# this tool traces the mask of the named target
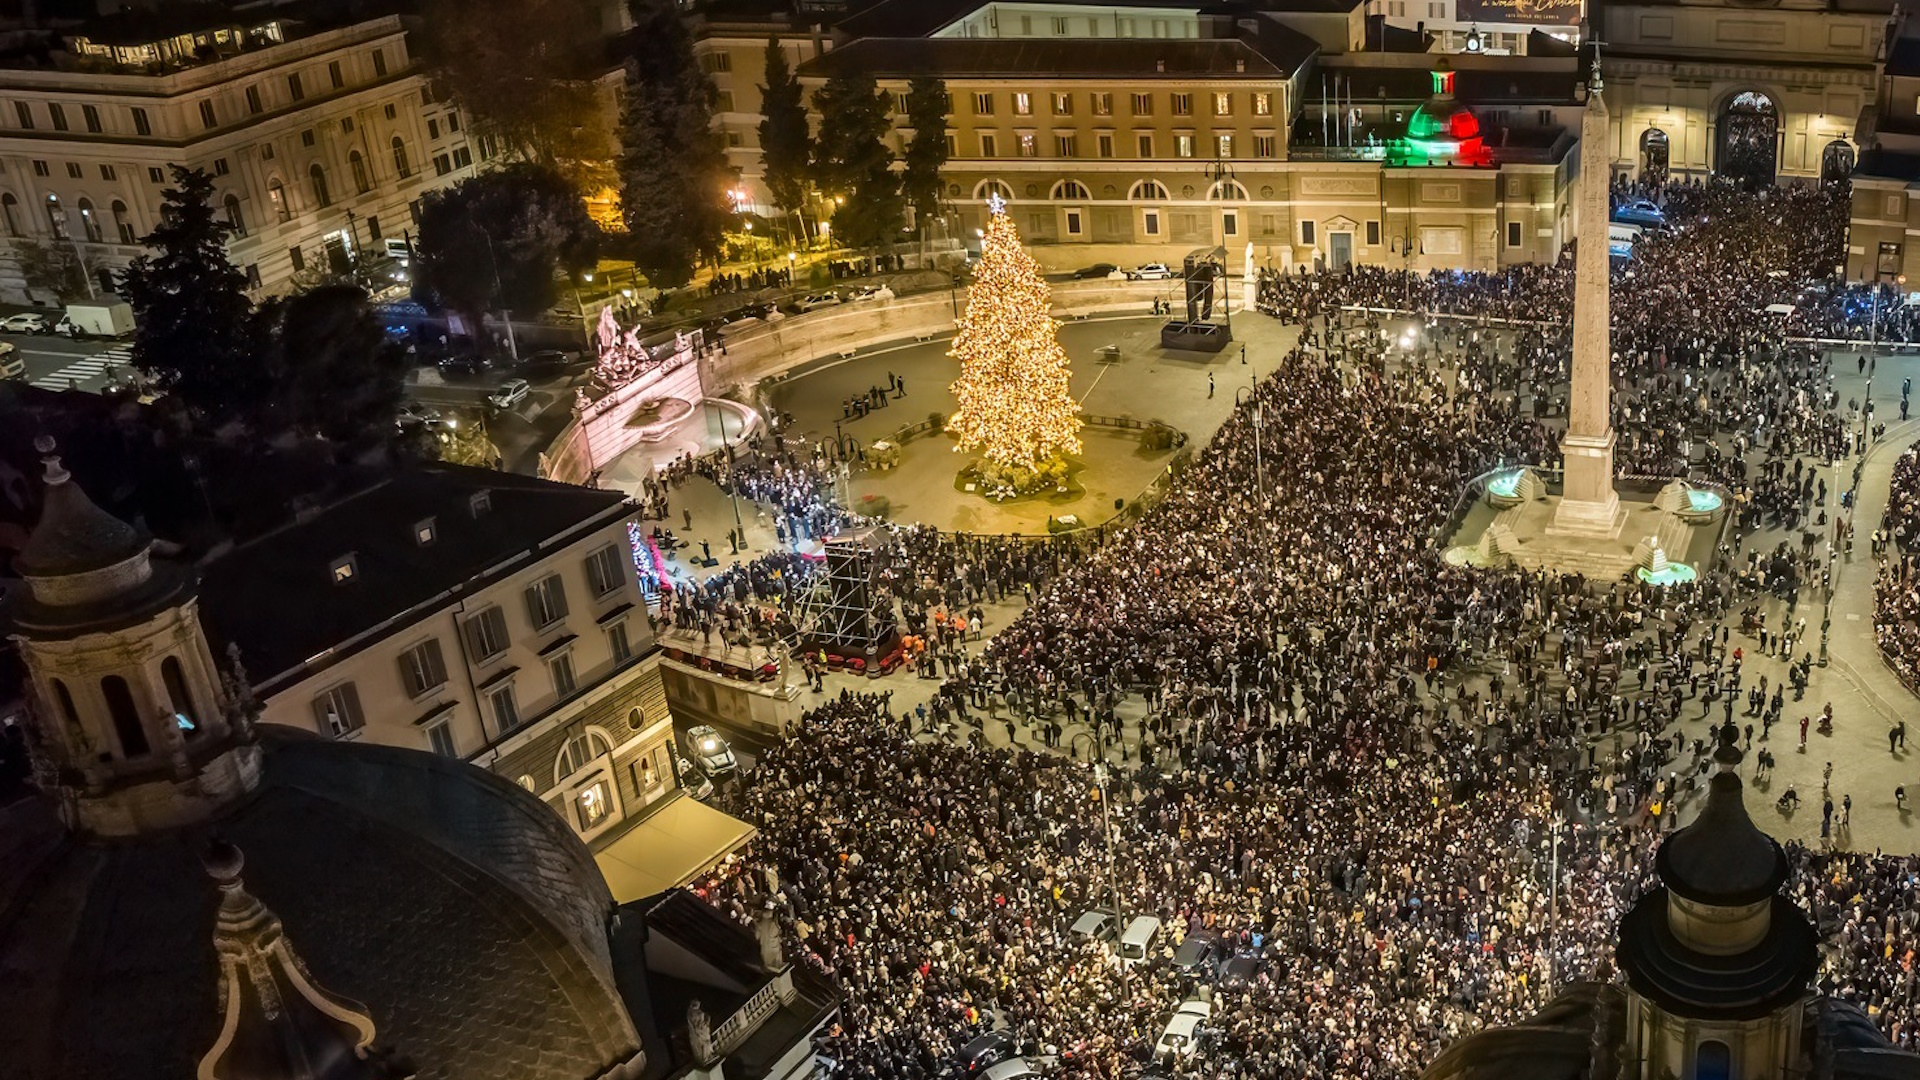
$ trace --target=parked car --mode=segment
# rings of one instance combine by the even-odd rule
[[[1612,215],[1614,221],[1646,227],[1659,227],[1667,224],[1664,213],[1655,203],[1645,199],[1633,199],[1615,208]]]
[[[1147,263],[1126,271],[1126,277],[1130,280],[1160,280],[1169,279],[1174,276],[1172,271],[1165,263]]]
[[[477,378],[483,375],[491,369],[492,365],[488,359],[476,353],[457,353],[442,358],[436,366],[443,378],[461,380]]]
[[[531,389],[530,384],[525,379],[515,378],[504,382],[492,393],[488,395],[487,402],[492,408],[505,411],[514,408],[527,398]]]
[[[52,326],[45,314],[38,312],[22,312],[0,319],[0,332],[44,334],[51,332]]]
[[[1091,938],[1106,942],[1114,941],[1118,934],[1118,918],[1114,912],[1101,909],[1093,909],[1082,914],[1070,927],[1070,936],[1076,938]]]
[[[847,300],[851,302],[870,301],[892,295],[885,285],[871,284],[857,287],[848,293]]]
[[[836,305],[843,301],[837,293],[831,292],[807,294],[792,305],[793,310],[800,313],[808,312],[822,307]]]
[[[690,753],[710,775],[718,777],[731,772],[737,767],[737,761],[727,742],[713,727],[706,725],[696,725],[689,729],[686,736]]]
[[[584,360],[560,350],[543,350],[524,357],[516,367],[517,374],[525,379],[552,378],[572,374],[587,367]]]
[[[1242,951],[1230,958],[1220,969],[1218,985],[1228,989],[1238,989],[1247,987],[1257,975],[1260,965],[1259,954],[1248,951]]]
[[[962,1047],[958,1055],[958,1063],[961,1074],[970,1077],[982,1073],[1001,1062],[1017,1057],[1015,1044],[1010,1036],[1002,1031],[988,1031],[971,1040]]]
[[[1155,1046],[1155,1056],[1161,1058],[1183,1058],[1193,1055],[1200,1047],[1202,1036],[1201,1027],[1211,1016],[1211,1003],[1197,999],[1191,999],[1182,1003],[1169,1020]]]
[[[777,311],[777,306],[772,300],[751,301],[728,313],[728,318],[732,321],[753,318],[765,319]]]
[[[1083,267],[1073,272],[1072,278],[1076,280],[1099,279],[1108,277],[1119,268],[1113,263],[1102,262]]]
[[[707,775],[676,752],[672,754],[674,767],[682,789],[696,799],[703,799],[712,795],[714,790],[713,785]]]
[[[982,1080],[1027,1080],[1040,1076],[1039,1072],[1035,1069],[1034,1064],[1024,1057],[1014,1057],[997,1063],[986,1069],[982,1076]]]
[[[1175,950],[1174,963],[1180,973],[1209,980],[1214,978],[1227,951],[1225,942],[1221,935],[1213,931],[1202,929],[1189,934]]]
[[[404,403],[396,414],[396,424],[402,431],[412,428],[438,425],[441,421],[442,415],[438,410],[416,403]]]
[[[4,343],[7,347],[0,351],[0,380],[25,379],[26,370],[23,357],[19,354],[18,350],[9,343]]]

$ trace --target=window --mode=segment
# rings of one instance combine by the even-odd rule
[[[124,758],[143,756],[149,752],[150,746],[144,727],[141,722],[139,710],[127,681],[119,675],[109,675],[101,679],[101,688]]]
[[[623,564],[618,547],[610,544],[588,555],[586,562],[586,571],[593,597],[602,598],[620,589],[625,583]]]
[[[1228,92],[1214,92],[1212,96],[1213,116],[1223,117],[1232,115],[1232,95]]]
[[[440,643],[437,639],[429,639],[401,654],[398,662],[404,690],[410,699],[415,699],[446,684],[447,675]]]
[[[497,657],[506,651],[509,643],[503,611],[497,604],[485,609],[467,621],[466,630],[468,637],[469,650],[477,661],[484,661]]]
[[[1053,27],[1053,32],[1055,36],[1065,36],[1069,34],[1068,25],[1068,20],[1064,17],[1056,17],[1052,19]]]
[[[1090,95],[1090,106],[1092,114],[1098,116],[1112,116],[1112,92],[1097,92]]]
[[[1152,95],[1147,93],[1132,93],[1132,114],[1136,116],[1147,116],[1152,115]]]
[[[1153,138],[1151,134],[1142,133],[1137,135],[1136,140],[1137,157],[1144,159],[1153,157]]]
[[[386,56],[383,49],[373,49],[372,54],[372,65],[377,78],[387,76],[388,69]],[[393,107],[391,105],[387,107],[391,111]]]
[[[1114,154],[1114,141],[1113,134],[1109,132],[1101,132],[1096,135],[1096,144],[1097,156],[1101,158],[1112,158]]]
[[[1073,114],[1071,93],[1056,92],[1050,95],[1053,115],[1065,116]]]
[[[1380,222],[1376,220],[1371,220],[1365,223],[1365,243],[1369,246],[1378,246],[1380,242]]]
[[[68,124],[63,106],[58,103],[49,103],[48,110],[54,130],[59,131],[68,131]]]
[[[214,106],[211,100],[204,100],[199,103],[199,113],[204,128],[211,129],[217,126],[216,116]]]
[[[158,167],[148,167],[148,178],[150,183],[157,184],[164,183],[164,171]]]
[[[993,95],[989,92],[976,92],[973,96],[975,114],[982,116],[989,116],[994,114],[994,102]]]
[[[1507,246],[1511,248],[1517,248],[1521,246],[1522,240],[1522,227],[1520,222],[1508,222],[1506,226]]]
[[[394,104],[390,103],[384,106],[384,115],[385,119],[392,121],[397,118],[397,110]]]
[[[264,111],[262,96],[258,84],[246,88],[245,97],[248,108],[250,114],[258,114]]]
[[[427,730],[430,749],[435,753],[447,757],[459,757],[450,723],[442,721],[430,726]]]
[[[126,205],[123,201],[116,199],[111,205],[110,209],[115,225],[119,243],[131,245],[137,242],[137,236]]]
[[[98,109],[92,105],[83,105],[82,109],[84,125],[89,133],[101,133],[102,126]]]
[[[328,69],[332,88],[337,89],[343,88],[345,83],[342,65],[339,59],[329,62]]]
[[[32,130],[35,126],[30,104],[24,101],[15,101],[14,106],[18,123],[22,129]]]
[[[309,174],[311,193],[316,207],[324,208],[330,205],[330,195],[324,171],[319,163],[315,163],[310,167]]]
[[[615,665],[624,663],[633,656],[625,621],[621,620],[605,629],[611,655]]]
[[[985,158],[997,157],[997,143],[995,134],[990,132],[980,133],[981,156]]]
[[[150,136],[152,132],[149,114],[145,108],[135,107],[131,111],[136,134],[142,136]]]
[[[565,651],[548,659],[548,668],[552,681],[556,698],[564,698],[572,694],[577,686],[570,651]]]
[[[290,220],[291,213],[283,185],[277,178],[269,181],[267,188],[270,203],[273,209],[278,222],[284,223]]]
[[[544,629],[550,627],[566,617],[568,610],[563,583],[559,575],[555,574],[542,579],[523,590],[531,623],[537,628]]]
[[[391,142],[391,147],[395,171],[400,178],[405,179],[411,175],[411,170],[408,153],[403,139],[396,135]]]
[[[299,245],[292,245],[289,249],[289,257],[292,270],[296,273],[304,271],[305,265],[303,252]]]
[[[116,171],[114,166],[109,164],[102,164],[98,167],[102,181],[114,181],[116,178]]]
[[[1147,209],[1142,212],[1142,230],[1144,235],[1151,237],[1156,237],[1160,235],[1161,229],[1160,215],[1158,209]]]
[[[51,229],[54,236],[60,239],[65,239],[69,237],[69,223],[56,195],[48,194],[46,208]]]
[[[1171,95],[1171,114],[1177,116],[1192,116],[1192,93],[1179,92]]]
[[[1050,198],[1056,201],[1079,201],[1089,199],[1091,195],[1085,185],[1076,180],[1066,179],[1058,182],[1054,185],[1050,193]]]
[[[1064,213],[1066,234],[1070,236],[1080,236],[1083,231],[1083,222],[1082,211],[1078,209],[1069,209]]]
[[[502,735],[509,733],[519,726],[520,721],[515,694],[510,683],[492,691],[488,695],[489,706],[492,713],[496,733]]]
[[[214,173],[215,176],[225,176],[230,174],[230,167],[226,158],[220,158],[213,161]]]
[[[1027,92],[1013,92],[1012,97],[1014,115],[1021,116],[1027,116],[1032,115],[1032,95]]]
[[[286,78],[287,85],[290,96],[294,101],[300,101],[304,99],[304,91],[300,74],[296,72],[289,74]]]
[[[1136,202],[1168,199],[1169,195],[1164,185],[1155,180],[1142,180],[1133,185],[1129,192],[1128,200]]]
[[[714,108],[715,112],[725,113],[735,111],[734,106],[733,93],[729,90],[717,91],[716,102]],[[449,120],[450,130],[455,130],[452,125],[451,116]]]
[[[723,73],[731,71],[731,54],[724,52],[712,54],[713,71]]]
[[[18,199],[11,193],[0,194],[0,213],[4,213],[4,223],[7,234],[16,237],[21,235],[18,213]]]
[[[944,137],[946,152],[949,159],[954,158],[959,156],[958,151],[957,136],[951,132],[947,132]]]
[[[596,759],[611,755],[611,742],[597,730],[590,729],[569,739],[556,759],[555,773],[557,782],[590,766]]]
[[[355,684],[347,682],[323,692],[314,699],[313,706],[318,728],[321,733],[337,737],[343,736],[357,730],[365,724]]]
[[[1316,239],[1315,232],[1315,222],[1310,220],[1300,221],[1301,244],[1310,246],[1314,244]]]
[[[254,290],[260,289],[263,283],[257,263],[248,263],[244,269],[244,275],[247,289]]]
[[[457,169],[470,167],[472,160],[470,148],[465,144],[454,149],[452,157],[453,166]]]
[[[351,134],[354,129],[354,119],[350,116],[342,118],[341,123],[341,127],[343,134]]]
[[[316,137],[313,129],[305,129],[301,134],[302,147],[307,148],[311,148],[315,146]]]
[[[1175,154],[1181,158],[1191,158],[1195,156],[1195,136],[1191,133],[1175,133]]]
[[[1276,142],[1274,135],[1254,135],[1254,144],[1255,156],[1261,158],[1271,158],[1275,156]]]
[[[79,179],[83,178],[84,172],[80,164],[76,162],[66,163],[66,172],[70,179]]]
[[[1038,156],[1036,135],[1032,132],[1020,132],[1016,134],[1017,144],[1017,156],[1025,158],[1034,158]]]
[[[48,177],[50,174],[48,163],[44,160],[36,159],[32,161],[32,167],[34,175],[41,177]]]
[[[349,162],[357,192],[364,195],[371,190],[372,184],[364,157],[357,149],[350,153]]]
[[[1077,157],[1077,137],[1072,134],[1056,135],[1056,155],[1065,158]]]
[[[1234,154],[1234,135],[1225,133],[1216,133],[1216,156],[1220,158],[1232,158]]]
[[[369,241],[376,243],[381,242],[382,236],[378,215],[367,215],[366,220]],[[428,529],[432,531],[432,523],[430,518],[426,524]]]
[[[429,118],[428,123],[428,129],[430,140],[438,140],[440,137],[440,128],[438,118]]]
[[[167,656],[161,664],[162,681],[166,688],[177,726],[189,736],[200,733],[201,719],[186,680],[183,665],[177,656]]]
[[[350,554],[336,559],[330,565],[329,570],[330,578],[337,585],[349,583],[357,577],[357,562],[354,555]]]
[[[1252,113],[1256,116],[1270,116],[1272,112],[1272,95],[1269,91],[1251,94]]]
[[[103,232],[102,227],[94,212],[94,208],[89,199],[81,198],[76,205],[80,214],[84,232],[88,241],[92,243],[100,243],[103,239]]]
[[[448,154],[443,153],[434,156],[432,160],[436,176],[445,176],[453,170],[451,159]]]
[[[1222,210],[1221,219],[1221,229],[1223,238],[1230,240],[1239,236],[1238,223],[1239,219],[1237,210],[1231,209]]]

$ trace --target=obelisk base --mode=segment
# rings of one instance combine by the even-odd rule
[[[1613,450],[1617,434],[1610,428],[1600,436],[1567,434],[1562,443],[1565,471],[1563,493],[1556,506],[1553,520],[1546,530],[1549,535],[1615,538],[1619,536],[1627,517],[1613,486]]]

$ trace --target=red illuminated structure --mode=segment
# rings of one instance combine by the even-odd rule
[[[1433,96],[1415,111],[1408,123],[1407,133],[1388,147],[1387,160],[1388,165],[1423,166],[1492,167],[1495,163],[1482,135],[1480,123],[1472,109],[1455,99],[1454,86],[1456,73],[1443,57],[1431,73],[1433,85]]]

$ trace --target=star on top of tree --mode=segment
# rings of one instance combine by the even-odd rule
[[[990,193],[987,204],[990,214],[995,215],[1005,214],[1006,201],[997,190]]]

